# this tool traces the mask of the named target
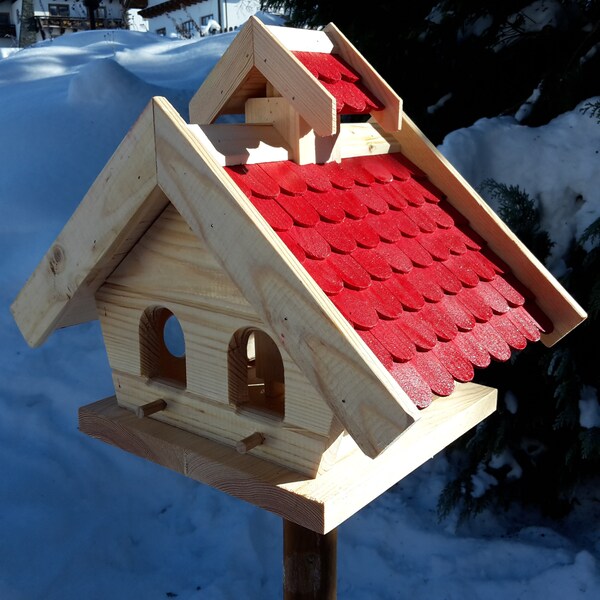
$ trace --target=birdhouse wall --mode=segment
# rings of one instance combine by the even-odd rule
[[[265,437],[265,443],[251,451],[255,454],[312,476],[334,463],[342,449],[345,454],[353,446],[346,441],[342,444],[343,432],[326,402],[317,393],[290,358],[281,342],[271,333],[204,245],[192,232],[174,208],[170,205],[140,240],[96,294],[97,305],[119,405],[133,408],[160,398],[167,402],[167,409],[152,417],[231,445],[259,430]],[[282,361],[285,399],[282,414],[272,413],[251,402],[237,404],[232,395],[235,364],[231,359],[234,346],[254,331],[265,332],[273,342]],[[165,353],[162,342],[145,333],[149,318],[160,331],[166,316],[175,315],[182,329],[185,342],[184,358],[170,357],[165,373],[153,373],[150,363]],[[264,360],[259,375],[268,376],[271,360]],[[246,375],[252,389],[251,378],[258,375],[250,369]],[[287,343],[302,343],[302,340],[286,340]],[[183,370],[183,378],[178,372],[177,363]]]

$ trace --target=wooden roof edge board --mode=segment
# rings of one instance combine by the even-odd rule
[[[219,115],[222,109],[241,84],[254,65],[253,30],[248,24],[239,30],[233,40],[219,60],[207,76],[200,87],[189,102],[189,117],[191,123],[202,124],[212,123]]]
[[[188,127],[211,153],[216,162],[222,166],[245,164],[251,164],[261,162],[276,162],[290,160],[290,151],[281,135],[272,125],[264,124],[221,124],[199,125],[193,124]]]
[[[510,266],[515,276],[531,290],[537,303],[554,324],[554,330],[542,336],[543,343],[548,346],[552,346],[588,317],[586,312],[546,268],[514,234],[481,197],[405,114],[403,130],[393,134],[400,143],[403,154],[428,174],[428,179],[445,194],[450,202],[468,219],[472,228],[487,241],[490,248],[504,261]]]
[[[328,402],[333,411],[365,454],[374,458],[390,445],[419,415],[419,411],[385,368],[376,358],[349,323],[339,312],[247,198],[189,129],[175,109],[162,98],[156,114],[158,184],[191,228],[209,247],[245,297],[269,326],[273,335],[286,349],[303,373]],[[246,244],[231,244],[229,240],[239,239],[243,231]]]
[[[248,22],[252,27],[255,65],[280,94],[285,97],[315,131],[320,136],[331,136],[337,132],[337,123],[336,100],[310,72],[258,18],[252,16]]]
[[[119,407],[114,396],[79,408],[79,429],[83,433],[180,473],[190,478],[269,511],[318,533],[328,533],[421,465],[493,412],[496,406],[496,390],[475,384],[463,384],[452,396],[438,399],[425,409],[423,418],[413,425],[387,450],[373,460],[355,451],[326,472],[313,479],[248,454],[241,455],[235,449],[152,419],[138,419],[131,410]]]
[[[266,26],[273,36],[277,38],[290,52],[299,51],[318,52],[330,54],[334,48],[334,44],[323,30],[318,30],[304,29],[281,26]]]
[[[396,93],[353,45],[333,23],[328,23],[323,30],[332,41],[335,47],[335,53],[339,54],[350,66],[358,72],[364,85],[383,103],[384,109],[380,111],[373,111],[371,114],[386,132],[394,132],[400,130],[402,126],[402,100]]]
[[[151,219],[157,209],[146,202],[156,188],[156,164],[154,140],[154,104],[152,100],[144,110],[104,167],[75,211],[11,305],[11,310],[15,320],[28,344],[33,347],[41,345],[53,330],[68,323],[88,320],[94,313],[88,304],[93,300],[94,286],[98,286],[104,269],[116,267],[110,263],[114,256],[122,255],[136,240],[127,238],[131,232],[127,225],[131,220]]]

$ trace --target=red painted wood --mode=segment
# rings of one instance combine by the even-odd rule
[[[370,157],[359,157],[355,159],[358,164],[362,165],[363,168],[370,173],[374,180],[380,183],[390,183],[394,180],[393,172],[385,164],[383,157],[387,155],[380,155],[377,160],[369,160]]]
[[[408,280],[423,296],[427,302],[440,302],[444,297],[444,292],[440,286],[435,282],[426,269],[419,267],[415,267],[411,270],[405,276]]]
[[[422,247],[431,255],[434,260],[443,261],[447,261],[450,256],[450,250],[441,232],[444,230],[436,229],[434,232],[427,234],[420,235],[417,240]]]
[[[319,79],[330,82],[340,81],[341,77],[340,69],[336,61],[328,61],[329,54],[323,53],[300,51],[292,52],[314,76]]]
[[[259,165],[240,165],[233,167],[229,167],[229,172],[237,183],[239,178],[243,178],[245,186],[251,189],[252,194],[260,198],[275,198],[280,192],[280,187],[277,182],[270,177],[266,176]]]
[[[410,176],[419,179],[426,179],[427,177],[426,173],[411,161],[402,154],[400,152],[396,152],[389,155],[396,161],[400,163],[409,171]],[[401,179],[403,177],[398,177]]]
[[[391,370],[394,363],[391,355],[378,340],[374,336],[372,330],[359,330],[357,331],[360,336],[367,345],[373,352],[380,362],[384,365],[386,369]]]
[[[454,381],[471,381],[475,368],[486,368],[492,359],[506,361],[512,352],[540,339],[541,334],[553,326],[530,300],[530,291],[513,277],[505,264],[495,256],[463,218],[417,168],[398,154],[347,159],[339,163],[301,166],[288,162],[226,168],[234,180],[316,282],[418,406],[427,406],[433,393],[444,396],[452,392]]]
[[[522,306],[525,302],[525,297],[513,287],[506,276],[501,277],[497,277],[490,281],[490,285],[494,287],[498,292],[502,294],[511,307]]]
[[[446,368],[437,357],[434,352],[426,352],[424,353],[417,353],[411,362],[419,373],[430,387],[433,393],[441,396],[445,396],[449,395],[453,392],[455,384],[454,380]]]
[[[408,203],[414,206],[421,206],[426,203],[422,187],[416,184],[413,179],[409,179],[402,181],[395,181],[392,186],[399,192],[406,201]]]
[[[423,295],[419,292],[415,286],[411,284],[406,275],[396,274],[383,282],[383,283],[390,293],[394,295],[402,304],[405,309],[411,311],[419,311],[423,306],[425,302]]]
[[[525,337],[510,320],[506,314],[502,315],[495,315],[490,319],[489,324],[495,329],[511,348],[518,350],[524,349],[527,345],[527,341]]]
[[[377,325],[380,321],[377,313],[373,307],[362,297],[360,292],[346,288],[343,288],[338,294],[331,296],[331,300],[349,322],[359,329],[371,329]]]
[[[418,350],[422,352],[429,350],[435,346],[437,342],[437,337],[432,327],[425,321],[418,318],[417,313],[408,311],[404,311],[401,317],[395,321],[404,334],[414,343]]]
[[[345,190],[354,187],[355,184],[354,179],[350,173],[336,162],[328,162],[320,166],[320,167],[329,179],[332,185],[337,188]]]
[[[371,249],[377,247],[380,241],[379,235],[377,233],[366,220],[355,220],[347,219],[346,222],[349,234],[353,236],[357,244],[361,247]]]
[[[496,277],[497,273],[492,263],[484,256],[479,252],[470,250],[465,253],[463,261],[470,265],[477,274],[480,279],[484,281],[491,281]]]
[[[335,61],[336,67],[339,71],[342,78],[346,80],[351,82],[360,80],[360,78],[357,72],[340,56],[335,54],[325,55],[325,60],[331,62]]]
[[[368,214],[364,221],[377,233],[381,241],[391,243],[397,242],[402,237],[402,233],[395,223],[393,219],[389,217],[389,212],[382,215],[378,215]]]
[[[403,194],[399,191],[394,181],[390,184],[374,184],[373,189],[377,195],[379,195],[386,203],[390,209],[402,210],[409,204]]]
[[[370,286],[372,281],[368,273],[351,255],[332,253],[328,259],[329,262],[343,280],[346,287],[349,287],[357,290],[361,290]]]
[[[487,304],[495,314],[504,314],[510,310],[508,303],[504,297],[492,286],[488,282],[480,281],[477,287],[477,292],[482,298],[485,304]]]
[[[445,295],[441,302],[445,310],[449,317],[459,330],[464,332],[472,330],[475,327],[476,323],[475,317],[459,302],[456,295]]]
[[[539,341],[541,334],[541,330],[539,325],[523,307],[516,307],[515,309],[509,312],[507,316],[519,331],[528,341],[535,342]]]
[[[409,207],[407,206],[406,208],[400,211],[390,211],[387,215],[387,220],[397,226],[403,236],[410,237],[416,237],[420,235],[421,231],[418,224],[406,212]]]
[[[421,232],[430,233],[434,232],[437,228],[436,222],[427,215],[426,211],[422,210],[422,207],[415,207],[409,204],[402,212],[402,214],[409,218],[419,229]]]
[[[480,280],[477,274],[463,258],[453,255],[449,255],[443,262],[444,266],[460,281],[462,285],[469,287],[473,287],[477,286]]]
[[[466,288],[465,286],[457,296],[458,300],[466,310],[470,312],[478,322],[487,322],[493,317],[493,311],[489,306],[485,304],[482,297],[480,296],[475,288]]]
[[[301,197],[282,193],[277,196],[276,201],[290,216],[293,220],[295,224],[304,227],[313,227],[320,222],[320,217],[317,211]]]
[[[388,263],[393,271],[401,273],[407,273],[413,268],[413,264],[411,260],[396,244],[381,242],[374,250],[374,252],[383,257]]]
[[[378,158],[377,162],[388,170],[393,175],[394,179],[401,181],[406,181],[412,178],[413,173],[422,173],[415,165],[406,159],[405,161],[400,153],[393,153],[391,154],[386,154],[382,155]]]
[[[319,193],[309,190],[303,195],[303,199],[314,208],[323,220],[336,223],[343,221],[345,218],[346,214],[341,203],[333,194]]]
[[[261,214],[273,229],[278,232],[287,231],[291,229],[293,225],[293,220],[287,212],[283,210],[279,204],[274,199],[262,199],[251,195],[249,199],[250,201]]]
[[[367,112],[367,99],[366,95],[359,87],[357,83],[352,83],[342,80],[331,83],[321,80],[322,85],[333,95],[336,100],[336,111],[340,114],[361,114]]]
[[[448,268],[445,263],[434,261],[430,266],[427,272],[432,281],[439,285],[445,293],[452,295],[458,294],[462,288],[462,284],[458,278]]]
[[[368,299],[381,318],[391,320],[399,318],[403,312],[403,308],[401,302],[382,285],[381,280],[374,280],[371,285],[364,293],[369,295]]]
[[[307,257],[313,259],[322,260],[331,254],[331,249],[329,245],[321,235],[313,228],[306,228],[294,226],[289,230],[289,234],[292,238],[304,251]]]
[[[415,404],[418,408],[425,408],[430,405],[433,398],[431,389],[429,385],[423,378],[411,362],[395,362],[390,372],[394,378]]]
[[[425,320],[431,326],[439,340],[446,342],[455,338],[458,334],[458,329],[456,325],[445,311],[443,306],[438,303],[434,303],[426,302],[420,311],[419,316]]]
[[[483,346],[495,360],[502,362],[507,361],[511,355],[511,351],[510,347],[507,343],[497,331],[497,330],[488,323],[477,323],[471,332],[472,337]]]
[[[330,190],[332,186],[331,181],[327,173],[322,167],[322,165],[314,164],[308,164],[299,166],[293,163],[293,168],[300,172],[310,190],[317,192],[324,192]]]
[[[403,361],[407,361],[414,357],[416,353],[416,349],[415,345],[397,325],[395,321],[380,320],[378,324],[370,330],[372,334],[381,344],[387,351],[394,360]]]
[[[321,260],[305,259],[304,266],[308,272],[313,278],[319,286],[326,294],[331,295],[337,294],[342,291],[344,286],[343,281],[339,274],[327,260]]]
[[[455,344],[474,367],[485,368],[489,366],[491,362],[491,358],[490,354],[487,350],[476,338],[476,337],[468,332],[460,332],[451,343]]]
[[[428,202],[424,202],[420,210],[424,213],[440,227],[440,228],[447,229],[454,227],[455,223],[453,217],[446,212],[439,204],[433,204]]]
[[[346,170],[353,176],[356,184],[367,187],[371,186],[375,180],[374,176],[362,165],[360,159],[352,157],[344,160],[343,165]]]
[[[411,261],[415,266],[428,267],[433,264],[433,257],[419,242],[416,238],[411,238],[403,236],[396,242],[397,247],[408,256]]]
[[[352,257],[360,264],[363,269],[369,273],[370,277],[376,280],[385,280],[392,276],[392,269],[386,260],[380,255],[368,249],[359,247],[351,253]]]
[[[383,214],[389,210],[388,204],[384,198],[372,187],[365,187],[358,185],[348,192],[356,196],[358,202],[367,207],[370,212],[374,214]]]
[[[281,239],[286,245],[288,249],[290,249],[294,255],[300,262],[304,264],[306,260],[306,253],[286,231],[278,232]]]
[[[321,221],[316,225],[315,229],[329,245],[334,252],[345,254],[352,252],[357,247],[356,242],[351,233],[351,228],[348,224],[348,220],[345,220],[341,223],[329,223]]]
[[[453,379],[462,382],[471,382],[475,375],[473,365],[467,357],[457,345],[452,341],[438,343],[432,350],[438,360],[445,368],[449,373]]]

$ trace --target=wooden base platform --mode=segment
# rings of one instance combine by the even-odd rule
[[[79,408],[79,428],[83,433],[171,469],[278,515],[287,520],[323,535],[331,531],[493,412],[496,406],[496,390],[475,384],[464,384],[450,397],[436,399],[415,423],[376,459],[370,459],[358,451],[346,457],[324,474],[313,479],[248,454],[240,454],[235,449],[149,418],[139,419],[132,411],[119,407],[114,396]]]

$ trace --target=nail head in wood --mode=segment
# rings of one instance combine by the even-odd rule
[[[136,408],[135,413],[138,418],[142,418],[147,417],[155,413],[163,410],[167,407],[167,403],[163,399],[159,399],[140,406]]]
[[[259,432],[255,432],[249,436],[239,441],[236,445],[236,449],[239,453],[244,454],[248,452],[254,448],[264,443],[265,439],[264,435]]]

